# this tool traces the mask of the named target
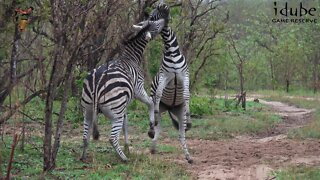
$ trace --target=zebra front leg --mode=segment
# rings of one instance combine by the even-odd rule
[[[185,100],[184,106],[185,108],[186,122],[186,128],[185,130],[187,131],[191,129],[192,125],[191,117],[190,114],[189,103],[189,99]]]
[[[91,128],[94,114],[92,110],[85,109],[84,112],[84,121],[83,128],[84,126],[83,137],[83,151],[82,155],[80,159],[81,161],[85,161],[87,157],[86,151],[89,144],[90,138]]]
[[[153,138],[155,133],[154,131],[154,127],[156,123],[155,124],[154,109],[154,104],[151,97],[148,96],[144,88],[137,94],[136,93],[136,98],[140,101],[148,106],[149,116],[150,123],[149,124],[150,127],[148,133],[149,137]],[[143,88],[143,85],[142,86]]]
[[[154,102],[154,110],[155,124],[158,124],[158,122],[160,119],[160,112],[159,108],[161,99],[162,97],[163,91],[168,82],[167,83],[167,78],[163,73],[162,76],[161,74],[159,78],[159,82],[156,92]],[[154,132],[153,134],[149,134],[150,139],[151,138],[154,138]]]
[[[161,128],[161,123],[160,125],[161,118],[161,114],[167,110],[166,106],[164,106],[161,102],[160,104],[160,108],[159,106],[160,112],[160,117],[159,121],[155,126],[155,135],[153,139],[152,140],[152,144],[150,150],[151,154],[155,154],[156,152],[157,139],[158,139],[160,134]]]
[[[188,72],[187,72],[183,79],[183,92],[184,104],[186,120],[187,121],[186,124],[186,131],[187,131],[192,128],[192,123],[190,115],[190,110],[189,106],[190,102],[190,98],[189,81],[189,77]]]
[[[123,126],[124,116],[119,117],[121,118],[116,118],[112,119],[112,124],[111,135],[109,139],[109,141],[116,151],[120,157],[124,162],[127,162],[128,160],[126,156],[121,149],[120,145],[119,144],[119,138],[121,130]]]

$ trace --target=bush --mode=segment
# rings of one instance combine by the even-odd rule
[[[214,108],[213,108],[215,105],[214,100],[213,98],[199,97],[192,97],[190,103],[190,108],[191,114],[195,116],[199,116],[201,117],[207,115],[213,115],[214,113]]]

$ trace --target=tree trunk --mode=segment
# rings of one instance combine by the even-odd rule
[[[3,177],[2,172],[2,153],[0,149],[0,179],[3,179],[2,175]],[[2,145],[0,147],[3,148]],[[1,125],[0,124],[0,126],[1,126]]]
[[[47,92],[45,111],[45,126],[44,147],[44,163],[43,170],[46,171],[50,170],[52,166],[52,160],[51,162],[52,156],[52,119],[53,103],[57,89],[60,71],[64,69],[63,66],[63,60],[65,59],[62,55],[62,47],[64,47],[64,42],[65,42],[63,38],[58,38],[58,42],[55,47],[54,54],[53,65],[51,73],[49,82],[49,86]]]
[[[290,82],[287,78],[286,80],[286,92],[289,93],[289,90]]]
[[[243,92],[242,97],[242,103],[241,101],[242,105],[242,107],[245,111],[246,109],[246,92]]]
[[[239,73],[240,87],[240,94],[243,94],[244,90],[244,84],[243,69],[243,62],[241,61],[238,68]]]
[[[270,67],[271,79],[271,83],[272,89],[274,92],[275,88],[275,84],[274,71],[274,67],[272,59],[268,62],[270,63]]]
[[[228,96],[227,92],[228,84],[228,71],[225,72],[225,77],[224,90],[225,94],[224,103],[225,108],[226,108],[230,105],[226,102],[228,102]]]
[[[52,147],[51,149],[52,135],[52,119],[53,103],[55,95],[56,83],[56,78],[57,74],[56,72],[58,60],[55,56],[54,62],[51,73],[48,90],[47,91],[46,103],[45,110],[45,133],[43,145],[44,159],[44,164],[43,169],[44,171],[48,171],[50,169],[51,165],[51,153]],[[57,56],[57,55],[58,54],[54,55]]]
[[[243,69],[243,65],[244,61],[242,60],[240,60],[239,69],[240,86],[240,98],[242,98],[238,100],[240,101],[241,99],[241,105],[244,110],[246,110],[246,92],[244,92],[244,82]]]
[[[65,81],[63,91],[64,91],[63,98],[60,109],[59,117],[57,122],[54,145],[53,146],[53,150],[51,160],[51,165],[50,169],[54,169],[56,165],[56,159],[57,155],[60,145],[60,138],[62,133],[63,127],[63,123],[65,115],[65,112],[67,108],[68,95],[71,88],[72,77],[73,65],[72,61],[70,60],[67,67],[65,77]]]
[[[4,86],[0,88],[0,106],[2,105],[8,95],[9,95],[16,83],[17,78],[17,74],[16,70],[17,68],[18,50],[19,45],[18,44],[20,37],[20,33],[18,27],[18,20],[16,17],[15,25],[15,29],[14,33],[13,42],[11,53],[10,70],[10,80],[8,85],[6,87],[5,79],[2,83],[4,84],[0,84],[0,86]]]
[[[317,93],[318,87],[319,75],[318,71],[319,61],[317,54],[314,58],[313,63],[313,92],[316,93]]]

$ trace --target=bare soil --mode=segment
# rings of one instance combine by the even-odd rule
[[[271,107],[275,113],[279,114],[283,117],[284,121],[272,129],[267,130],[267,131],[256,136],[243,136],[228,140],[209,141],[209,140],[194,139],[188,140],[189,149],[193,155],[194,163],[190,165],[184,161],[182,154],[178,162],[186,166],[189,172],[191,172],[195,179],[219,179],[224,180],[241,179],[245,180],[266,179],[275,179],[272,171],[287,167],[303,165],[307,166],[320,167],[320,141],[308,139],[306,140],[295,140],[287,138],[286,133],[291,129],[301,127],[310,121],[313,110],[299,108],[278,102],[259,101]]]

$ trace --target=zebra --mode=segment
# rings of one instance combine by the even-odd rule
[[[127,114],[127,105],[135,98],[148,105],[150,120],[150,129],[154,129],[154,107],[152,99],[147,94],[144,88],[144,80],[143,71],[141,67],[141,58],[147,43],[157,35],[162,29],[165,23],[165,19],[154,21],[146,20],[134,25],[135,35],[124,42],[118,58],[91,71],[85,79],[84,82],[82,92],[81,104],[83,108],[84,119],[83,144],[83,152],[80,160],[86,160],[86,152],[89,142],[92,125],[93,124],[93,136],[99,136],[98,130],[96,125],[97,113],[100,112],[110,119],[112,123],[111,135],[109,140],[115,150],[122,160],[126,162],[128,159],[119,146],[119,137],[121,128],[123,128],[125,139],[125,147],[128,147]]]
[[[193,161],[188,151],[185,138],[185,131],[191,128],[191,123],[189,105],[190,94],[189,89],[189,74],[188,65],[185,57],[180,50],[177,39],[174,32],[169,26],[165,25],[161,32],[161,34],[165,47],[164,54],[159,72],[156,75],[151,85],[151,96],[153,99],[155,111],[155,134],[149,135],[152,140],[151,153],[155,153],[156,143],[160,133],[160,117],[162,112],[168,111],[173,123],[174,127],[179,130],[179,138],[186,158],[189,163],[192,163]],[[157,10],[164,6],[168,8],[166,5],[161,3],[156,10],[153,11],[149,18],[151,20],[156,20],[162,17],[162,13]]]

